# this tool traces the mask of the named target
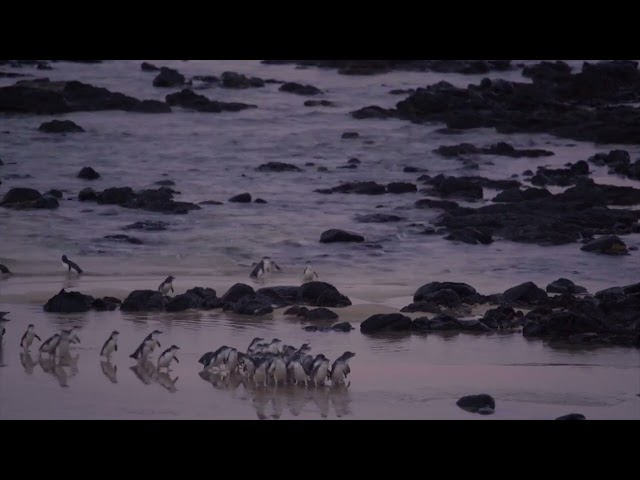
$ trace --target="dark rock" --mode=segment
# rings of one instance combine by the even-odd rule
[[[404,313],[422,312],[437,313],[435,314],[441,313],[440,307],[434,303],[425,301],[418,301],[420,302],[415,302],[404,307],[400,311]]]
[[[456,291],[451,289],[441,289],[436,291],[425,294],[423,298],[423,302],[429,302],[437,305],[449,307],[455,307],[461,304],[462,301]]]
[[[364,242],[364,237],[360,235],[342,230],[338,229],[329,229],[331,230],[324,231],[321,235],[320,242],[323,243],[350,242]]]
[[[249,78],[242,74],[227,71],[223,73],[220,78],[221,84],[224,88],[232,88],[243,89],[255,87],[264,87],[265,83],[262,79],[255,77]]]
[[[414,320],[411,326],[414,330],[421,331],[454,331],[463,330],[463,323],[456,318],[450,315],[441,313],[430,319],[427,317],[421,317]]]
[[[363,321],[360,326],[360,331],[365,334],[370,333],[392,331],[408,331],[411,327],[412,322],[410,318],[399,313],[394,313],[390,314],[377,314],[370,317]]]
[[[304,102],[304,106],[308,107],[325,106],[331,106],[335,105],[331,101],[327,100],[308,100]]]
[[[487,310],[484,314],[481,322],[491,329],[507,328],[513,326],[513,322],[518,318],[518,315],[512,307],[503,305],[496,308]]]
[[[393,111],[376,106],[369,106],[352,112],[352,116],[357,119],[369,119],[373,118],[378,119],[386,119],[395,117]]]
[[[219,113],[224,111],[235,112],[250,108],[258,108],[254,105],[235,102],[223,102],[213,101],[202,95],[196,94],[192,90],[184,89],[179,92],[167,95],[165,98],[167,103],[171,106],[178,106],[187,109],[195,110],[200,112]]]
[[[80,170],[80,171],[77,176],[78,178],[90,180],[94,180],[100,178],[100,174],[97,172],[91,167],[85,167]]]
[[[9,269],[9,268],[2,264],[0,264],[0,273],[5,274],[12,274],[12,273]]]
[[[250,203],[252,199],[251,195],[248,193],[243,193],[232,197],[227,201],[234,203]]]
[[[98,197],[97,193],[94,189],[90,187],[86,187],[79,192],[78,196],[78,200],[81,201],[97,201]]]
[[[455,282],[432,282],[422,286],[414,293],[413,300],[415,302],[428,301],[427,296],[441,290],[453,290],[463,302],[473,299],[477,296],[476,290],[468,284]]]
[[[213,75],[197,75],[192,78],[192,79],[198,81],[208,83],[216,83],[220,81],[221,80],[217,77]]]
[[[349,332],[355,328],[348,322],[339,322],[341,323],[334,324],[331,328],[331,330],[335,331],[344,332]]]
[[[303,306],[298,309],[298,313],[295,315],[298,317],[300,317],[304,319],[304,317],[306,317],[307,312],[308,314],[309,309]]]
[[[504,142],[500,142],[489,147],[480,148],[468,143],[464,143],[456,145],[446,146],[441,146],[433,151],[447,158],[469,155],[487,154],[488,155],[506,156],[516,158],[527,157],[534,158],[554,155],[554,153],[546,150],[526,149],[520,150],[516,149],[510,144]]]
[[[351,182],[343,184],[339,186],[328,189],[317,189],[315,192],[326,194],[337,193],[350,193],[357,194],[378,195],[383,194],[387,191],[385,186],[372,181],[366,182]]]
[[[271,298],[273,303],[281,306],[290,305],[296,302],[299,298],[299,286],[275,286],[273,287],[266,287],[258,289],[255,294]]]
[[[608,235],[592,240],[581,247],[581,250],[587,252],[611,255],[628,255],[628,250],[625,243],[616,235]]]
[[[130,293],[128,297],[123,302],[121,306],[121,311],[161,311],[165,310],[165,307],[168,302],[168,300],[163,294],[158,291],[152,290],[137,290]]]
[[[104,237],[106,239],[115,241],[122,242],[139,245],[144,243],[140,239],[126,235],[121,234],[117,234],[115,235],[108,235]]]
[[[145,211],[179,214],[185,214],[192,210],[196,210],[202,207],[188,202],[178,202],[173,200],[173,194],[176,192],[166,187],[162,187],[158,189],[146,189],[135,193],[130,187],[114,187],[105,190],[97,195],[97,202],[100,204],[114,204],[119,205],[125,208],[147,210]]]
[[[104,297],[102,298],[96,298],[92,303],[91,309],[99,311],[111,311],[115,310],[120,306],[122,302],[118,299],[113,297]]]
[[[12,204],[17,203],[29,202],[37,200],[42,196],[37,190],[29,188],[18,187],[14,187],[7,192],[0,203],[0,205]]]
[[[543,61],[535,65],[525,66],[522,72],[523,76],[532,78],[534,82],[538,82],[557,83],[565,80],[571,73],[571,67],[564,62],[560,61],[551,62],[547,61]]]
[[[344,132],[341,137],[343,139],[354,139],[359,137],[359,133],[358,132],[348,131],[346,132]]]
[[[490,229],[480,227],[476,228],[470,227],[465,227],[467,228],[452,230],[450,234],[445,237],[446,240],[458,241],[469,244],[480,244],[487,245],[493,242],[492,234]]]
[[[576,413],[572,413],[570,414],[564,415],[557,418],[554,420],[586,420],[586,417],[582,414]]]
[[[459,399],[456,403],[457,406],[464,410],[474,413],[482,413],[479,411],[483,409],[487,410],[486,413],[493,413],[495,410],[495,400],[490,395],[486,394],[482,394],[478,395],[473,395],[465,396]]]
[[[310,325],[303,327],[303,331],[304,330],[308,332],[316,332],[320,330],[319,327],[318,327],[314,325]]]
[[[366,215],[356,215],[355,220],[360,223],[381,223],[396,222],[404,220],[404,218],[396,215],[386,214],[370,214]]]
[[[166,311],[172,312],[176,312],[183,311],[190,309],[197,309],[202,307],[203,303],[203,299],[199,296],[194,293],[185,293],[174,296],[165,306]]]
[[[207,200],[209,201],[204,201],[199,203],[199,205],[223,205],[223,202],[221,202],[213,200]]]
[[[453,210],[459,208],[459,206],[455,201],[440,200],[426,199],[422,199],[415,202],[415,208],[430,208],[446,210]]]
[[[361,164],[361,161],[357,158],[351,158],[346,162],[349,164],[357,164],[355,165]]]
[[[235,303],[243,297],[253,295],[256,293],[252,287],[248,285],[240,283],[235,284],[221,297],[224,302],[231,303]]]
[[[533,305],[544,303],[549,300],[547,293],[532,282],[526,282],[524,283],[508,289],[503,293],[502,297],[503,301],[510,303]]]
[[[261,204],[265,204],[269,203],[265,200],[261,198],[258,198],[254,200],[254,203]]]
[[[150,63],[146,62],[142,62],[141,66],[141,70],[146,71],[158,71],[161,69],[160,68]]]
[[[256,171],[267,172],[283,172],[288,171],[301,172],[302,170],[298,167],[294,165],[281,162],[270,162],[261,165],[255,169]]]
[[[305,283],[299,287],[299,298],[300,302],[310,306],[335,308],[340,307],[345,307],[351,305],[351,302],[349,298],[341,294],[333,285],[323,282],[314,281],[312,282]]]
[[[74,122],[70,120],[54,120],[42,123],[38,129],[40,131],[48,133],[63,133],[84,132],[85,130]]]
[[[272,303],[271,298],[260,295],[245,295],[236,302],[233,306],[233,312],[237,314],[257,316],[265,315],[273,312]]]
[[[308,311],[305,316],[305,320],[310,321],[335,320],[339,318],[338,314],[326,308],[316,308]]]
[[[162,180],[154,182],[155,185],[164,186],[175,186],[175,181],[166,179],[168,180]]]
[[[69,313],[87,312],[91,309],[94,298],[88,295],[81,294],[80,292],[66,292],[63,288],[60,292],[48,300],[44,307],[44,312]]]
[[[177,70],[166,67],[161,67],[160,72],[153,81],[153,86],[158,87],[165,87],[163,88],[180,86],[185,83],[186,79],[184,75],[180,74]]]
[[[577,286],[571,280],[564,278],[560,278],[546,286],[546,291],[549,293],[570,294],[587,293],[587,289],[581,286]]]
[[[280,86],[279,90],[285,92],[297,94],[302,95],[314,95],[324,93],[319,89],[311,85],[304,85],[293,82],[288,82]]]
[[[128,111],[136,113],[171,113],[172,111],[171,107],[164,102],[156,100],[144,100],[131,107]]]
[[[283,315],[290,315],[297,316],[300,311],[301,306],[296,305],[289,308],[283,312]]]
[[[495,202],[519,202],[543,198],[551,196],[551,194],[547,189],[531,188],[523,190],[516,188],[511,188],[501,192],[492,200]]]
[[[483,191],[482,187],[474,182],[462,177],[446,177],[435,185],[435,192],[444,197],[459,197],[469,199],[483,199]]]
[[[392,182],[387,185],[387,189],[388,193],[398,194],[401,193],[410,193],[417,192],[417,186],[411,183],[401,182]]]

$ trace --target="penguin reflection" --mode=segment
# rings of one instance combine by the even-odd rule
[[[199,376],[204,380],[212,384],[214,388],[221,390],[235,391],[240,385],[244,385],[246,379],[241,375],[233,373],[227,375],[206,370],[199,371]]]
[[[154,383],[154,379],[157,373],[156,365],[150,360],[147,359],[139,361],[135,366],[130,367],[136,376],[143,384],[148,385]]]
[[[25,371],[28,375],[32,375],[34,371],[35,366],[39,363],[35,361],[32,356],[29,352],[24,351],[20,353],[20,360],[23,367]]]
[[[339,418],[350,414],[350,408],[351,400],[349,390],[348,388],[349,384],[338,384],[330,387],[329,391],[331,403],[333,406],[337,418]]]
[[[170,372],[157,372],[157,379],[158,383],[172,393],[175,393],[177,390],[176,384],[179,378],[171,379],[169,373]]]
[[[116,375],[117,373],[117,366],[113,365],[110,360],[104,361],[99,362],[103,373],[113,384],[118,383]]]

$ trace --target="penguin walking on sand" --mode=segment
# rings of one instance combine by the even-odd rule
[[[179,361],[176,355],[177,351],[180,347],[173,345],[167,349],[159,356],[157,364],[157,368],[158,372],[161,368],[167,368],[167,372],[172,359],[179,363]]]
[[[73,270],[79,274],[83,274],[83,270],[74,262],[68,259],[66,255],[62,255],[62,262],[63,268],[70,272]]]
[[[41,343],[40,337],[35,333],[35,328],[33,324],[29,324],[27,329],[21,339],[20,346],[26,351],[28,351],[35,338]]]
[[[157,340],[157,336],[163,333],[163,332],[156,329],[147,336],[130,357],[136,360],[141,361],[145,361],[155,348],[161,346],[160,342]]]
[[[305,283],[311,282],[318,279],[318,274],[314,271],[312,266],[310,262],[308,261],[303,272],[302,282]]]
[[[108,338],[101,349],[100,356],[108,359],[114,351],[117,351],[117,340],[119,333],[118,331],[113,331]]]
[[[159,285],[158,290],[164,295],[168,295],[169,291],[170,292],[174,293],[173,281],[175,280],[175,276],[169,276]]]

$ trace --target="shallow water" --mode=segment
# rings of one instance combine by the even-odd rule
[[[235,113],[209,114],[176,110],[170,115],[152,115],[117,112],[85,112],[54,116],[0,115],[1,194],[13,186],[64,190],[64,199],[57,211],[16,211],[0,208],[0,260],[17,274],[0,280],[0,310],[11,311],[0,364],[0,418],[249,418],[278,416],[282,418],[552,418],[575,410],[591,418],[640,418],[639,350],[618,348],[578,349],[526,340],[520,335],[432,335],[375,338],[360,335],[357,324],[371,314],[396,310],[409,303],[416,288],[429,281],[465,281],[485,295],[531,280],[541,286],[566,276],[591,291],[638,281],[639,254],[613,258],[581,252],[578,244],[551,248],[497,241],[489,246],[458,244],[436,236],[417,235],[405,227],[410,222],[429,224],[439,213],[411,207],[421,194],[370,196],[314,193],[313,189],[331,187],[347,181],[414,181],[422,173],[403,173],[403,166],[426,168],[430,174],[473,175],[502,179],[542,165],[558,167],[619,146],[638,158],[639,147],[591,144],[543,135],[501,135],[490,129],[475,129],[456,136],[436,132],[442,125],[416,125],[396,120],[354,120],[347,112],[372,104],[389,107],[405,97],[387,94],[393,88],[415,88],[444,80],[461,86],[479,82],[482,76],[405,72],[363,77],[339,75],[333,71],[261,64],[257,61],[152,61],[156,64],[175,67],[188,76],[233,70],[250,75],[312,84],[324,90],[336,107],[304,108],[305,97],[279,92],[278,85],[239,91],[213,87],[198,91],[212,99],[256,104],[260,108]],[[195,286],[211,286],[221,294],[235,282],[247,282],[250,263],[270,254],[285,271],[270,278],[268,284],[297,285],[305,260],[311,260],[320,277],[350,297],[355,306],[337,312],[357,328],[350,333],[305,333],[298,322],[282,318],[281,312],[261,320],[234,317],[218,312],[140,315],[106,312],[69,315],[44,314],[42,304],[62,287],[93,295],[125,297],[134,288],[155,288],[169,273],[177,277],[176,294]],[[218,388],[200,377],[197,360],[204,351],[226,344],[244,349],[253,336],[277,337],[294,346],[305,341],[332,359],[347,349],[356,352],[347,391],[286,389],[282,391]],[[87,186],[149,188],[160,179],[174,179],[181,201],[225,200],[245,190],[269,203],[209,205],[185,215],[168,215],[75,201],[76,192]],[[97,65],[54,63],[54,71],[19,70],[54,79],[75,79],[145,99],[160,99],[176,90],[151,87],[154,74],[140,71],[140,61],[115,61]],[[81,325],[77,365],[48,374],[37,364],[29,375],[21,363],[18,344],[27,323],[34,323],[44,340],[66,321]],[[128,355],[157,323],[163,331],[162,347],[176,343],[182,350],[169,378],[155,377],[147,386],[133,373]],[[545,148],[557,155],[536,159],[478,156],[479,170],[465,170],[462,163],[432,153],[438,146],[467,142],[482,146],[504,140],[520,148]],[[462,411],[454,403],[461,395],[486,392],[496,397],[496,415],[482,417]],[[342,228],[364,234],[368,245],[318,243],[321,232],[329,228]],[[122,331],[120,349],[113,357],[116,383],[112,383],[110,365],[101,366],[98,353],[110,330]],[[36,131],[41,122],[69,117],[88,132],[58,136]],[[407,219],[395,224],[355,224],[355,214],[394,213]],[[158,232],[123,231],[121,227],[143,219],[169,222],[169,230]],[[298,164],[302,173],[259,173],[254,168],[270,160]],[[59,258],[65,253],[87,272],[79,278],[61,273]],[[595,182],[639,186],[591,165]],[[144,245],[111,243],[102,237],[122,232],[144,240]],[[82,166],[93,166],[103,177],[92,183],[75,177]],[[363,161],[357,170],[336,169],[354,156]],[[487,75],[528,82],[517,71]],[[340,140],[341,133],[349,130],[361,132],[357,140]],[[639,234],[623,237],[629,246],[640,244]],[[497,193],[485,190],[485,203]],[[15,79],[0,79],[0,85],[12,84]],[[329,172],[317,172],[317,166],[328,166]]]

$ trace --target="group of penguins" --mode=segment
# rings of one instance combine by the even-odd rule
[[[255,337],[244,353],[232,347],[224,346],[204,354],[198,361],[203,367],[203,371],[219,373],[222,378],[232,375],[239,375],[253,382],[256,386],[285,385],[324,386],[328,380],[333,385],[345,384],[350,371],[349,360],[356,355],[350,351],[345,352],[330,365],[330,361],[324,354],[310,355],[311,348],[307,342],[298,348],[282,344],[281,340],[276,338],[266,343],[263,338]],[[78,326],[68,329],[64,329],[41,342],[39,349],[40,355],[47,354],[55,360],[69,354],[70,344],[81,342],[76,333]],[[156,329],[147,336],[130,356],[141,364],[148,362],[150,355],[161,345],[157,337],[164,332]],[[179,363],[177,356],[178,346],[172,345],[161,353],[157,360],[158,371],[164,368],[168,371],[172,361]],[[114,330],[101,348],[100,356],[109,359],[118,348],[117,343],[119,332]],[[35,340],[42,341],[36,333],[34,325],[30,324],[21,339],[20,346],[27,352]],[[8,312],[0,312],[0,319],[6,322],[5,316]],[[4,336],[5,329],[1,326],[0,339]]]
[[[347,377],[350,372],[349,360],[356,355],[350,351],[345,352],[330,365],[330,361],[324,354],[310,355],[311,348],[307,342],[298,348],[287,345],[281,345],[282,341],[276,338],[266,343],[263,338],[257,337],[252,340],[245,353],[231,347],[223,346],[214,351],[205,353],[199,360],[205,371],[218,372],[223,376],[238,374],[253,381],[256,386],[266,386],[271,384],[275,386],[284,385],[324,386],[327,380],[333,385],[345,384]]]

